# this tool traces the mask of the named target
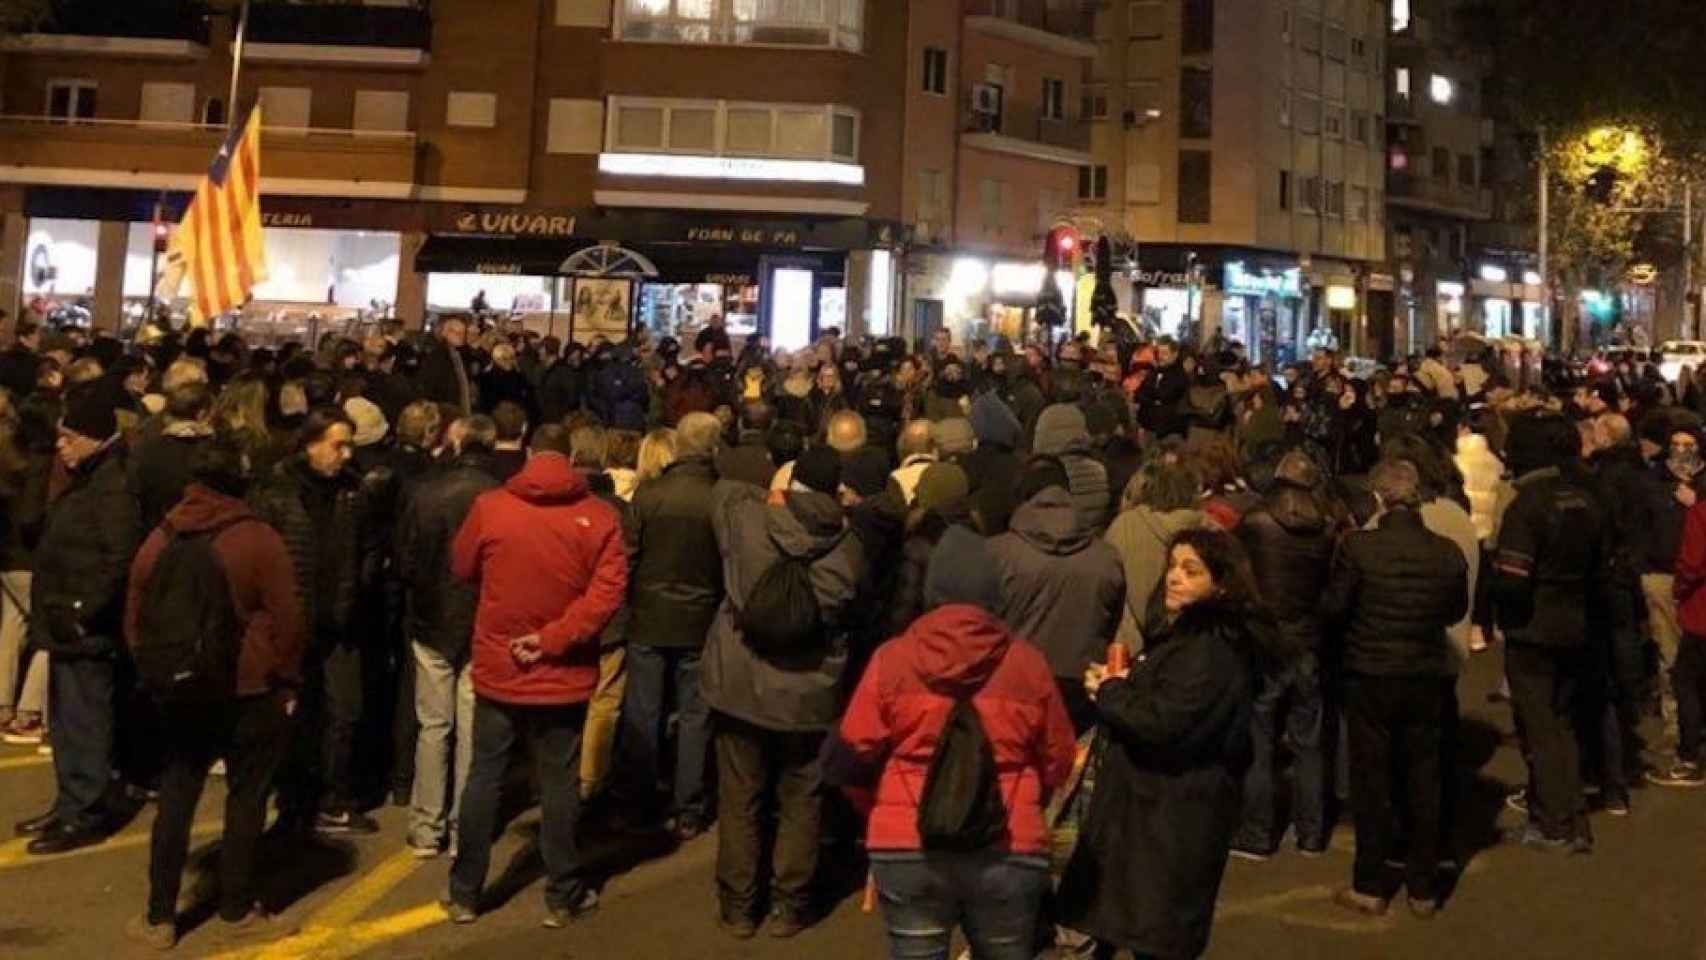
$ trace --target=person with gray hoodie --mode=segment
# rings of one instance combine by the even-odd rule
[[[1118,553],[1085,525],[1067,489],[1068,472],[1058,457],[1038,456],[1028,464],[1020,482],[1021,507],[1014,513],[1009,531],[990,540],[1002,577],[1003,617],[1016,634],[1042,649],[1056,678],[1076,731],[1081,734],[1096,723],[1096,712],[1082,685],[1087,666],[1102,662],[1119,622],[1126,587]]]
[[[1125,591],[1116,638],[1135,655],[1145,650],[1144,626],[1152,619],[1149,607],[1166,572],[1170,543],[1180,531],[1209,526],[1209,520],[1199,507],[1202,482],[1194,467],[1157,459],[1144,466],[1131,480],[1122,496],[1121,512],[1110,526],[1104,539],[1117,553],[1123,568]]]
[[[1085,530],[1093,533],[1102,531],[1107,525],[1112,504],[1106,467],[1091,454],[1092,443],[1083,409],[1074,404],[1054,404],[1043,411],[1035,426],[1032,453],[1059,458],[1066,471],[1070,497]]]

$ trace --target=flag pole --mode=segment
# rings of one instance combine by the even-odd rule
[[[235,32],[233,51],[233,65],[229,98],[227,102],[226,122],[228,130],[233,127],[238,116],[238,108],[239,82],[242,64],[247,20],[250,7],[250,0],[242,0]]]

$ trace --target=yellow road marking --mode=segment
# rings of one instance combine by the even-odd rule
[[[52,757],[38,754],[24,756],[8,757],[0,760],[0,770],[47,765],[52,764]]]
[[[408,849],[402,849],[382,861],[318,909],[304,921],[300,933],[272,943],[216,955],[215,960],[302,960],[349,956],[370,944],[407,934],[444,919],[444,912],[434,903],[365,924],[356,924],[356,920],[406,879],[424,862],[414,857]],[[357,936],[366,936],[369,940],[357,941]]]
[[[137,832],[128,832],[111,837],[102,843],[59,854],[43,855],[30,855],[26,848],[32,838],[20,838],[0,843],[0,869],[55,862],[69,858],[89,855],[147,845],[151,838],[151,829]],[[214,822],[192,825],[191,838],[221,833],[223,829],[223,822]]]

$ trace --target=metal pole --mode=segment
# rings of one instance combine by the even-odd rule
[[[149,240],[151,253],[150,270],[150,284],[147,306],[141,323],[138,328],[139,335],[142,328],[153,322],[155,316],[159,278],[158,270],[160,229],[163,223],[163,208],[164,192],[154,206]]]
[[[242,0],[235,32],[233,47],[233,64],[229,98],[227,102],[226,120],[228,129],[234,125],[238,116],[238,109],[239,82],[243,56],[246,27],[250,6],[250,0]]]
[[[1537,165],[1538,169],[1538,246],[1539,272],[1541,280],[1540,339],[1543,343],[1555,343],[1561,346],[1563,338],[1554,339],[1551,320],[1551,290],[1549,268],[1549,172],[1547,159],[1545,130],[1542,126],[1538,131]]]

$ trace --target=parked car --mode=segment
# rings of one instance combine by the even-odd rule
[[[1687,367],[1699,371],[1706,360],[1706,342],[1674,340],[1663,343],[1659,349],[1659,368],[1666,381],[1677,382],[1682,368]]]

